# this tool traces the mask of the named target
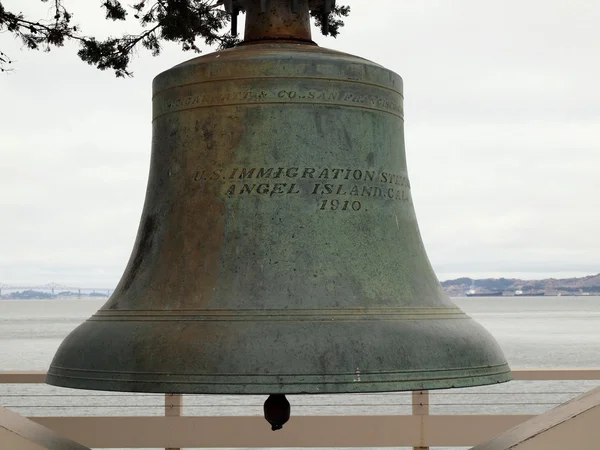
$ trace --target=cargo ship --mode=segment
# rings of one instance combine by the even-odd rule
[[[495,297],[502,296],[503,292],[502,291],[488,292],[479,292],[469,291],[464,294],[468,297]]]
[[[531,297],[540,296],[545,296],[545,292],[524,292],[521,290],[516,290],[514,295],[517,296]]]

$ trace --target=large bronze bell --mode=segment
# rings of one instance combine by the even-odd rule
[[[402,78],[383,67],[358,57],[318,47],[310,38],[309,8],[326,10],[325,0],[236,0],[228,6],[247,13],[245,42],[235,48],[195,58],[157,75],[153,85],[153,128],[152,157],[147,194],[136,243],[124,274],[109,302],[63,341],[49,369],[47,383],[74,388],[141,392],[231,394],[353,393],[466,387],[507,381],[512,377],[502,352],[490,334],[453,304],[440,285],[427,258],[416,221],[404,151]]]

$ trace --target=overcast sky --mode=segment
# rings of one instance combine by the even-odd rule
[[[346,0],[353,10],[339,39],[325,38],[314,33],[320,45],[366,57],[400,74],[404,78],[406,151],[418,220],[428,254],[439,278],[504,276],[525,278],[577,276],[600,272],[600,2],[596,0],[505,0],[501,2],[474,0]],[[14,58],[15,72],[0,76],[0,283],[57,283],[80,286],[113,287],[119,279],[131,252],[144,198],[150,153],[151,125],[151,80],[156,74],[194,56],[169,45],[162,56],[154,58],[142,51],[133,63],[134,79],[116,79],[111,72],[100,72],[77,59],[75,44],[47,53],[25,51],[8,33],[0,34],[0,49]],[[121,30],[103,19],[97,1],[64,0],[85,32],[106,35]],[[46,16],[48,6],[38,1],[2,0],[5,7]]]

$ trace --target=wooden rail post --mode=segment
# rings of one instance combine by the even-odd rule
[[[429,391],[413,391],[412,396],[412,414],[420,417],[420,441],[422,445],[425,441],[425,428],[424,424],[425,416],[429,415]],[[413,450],[429,450],[429,447],[421,445],[422,446],[413,447]]]
[[[165,417],[178,417],[182,416],[183,410],[183,396],[180,394],[165,394]],[[180,448],[168,447],[164,450],[181,450]]]

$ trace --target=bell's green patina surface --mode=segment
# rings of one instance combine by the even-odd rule
[[[112,297],[99,312],[65,338],[48,372],[49,384],[86,389],[151,392],[245,394],[344,393],[432,389],[482,385],[510,380],[510,371],[500,348],[488,332],[454,305],[441,288],[426,255],[415,216],[404,150],[402,79],[398,75],[368,60],[319,47],[306,40],[284,39],[263,39],[194,59],[160,74],[154,81],[152,158],[147,194],[137,239],[128,267]],[[301,14],[307,14],[306,2],[299,1]]]

